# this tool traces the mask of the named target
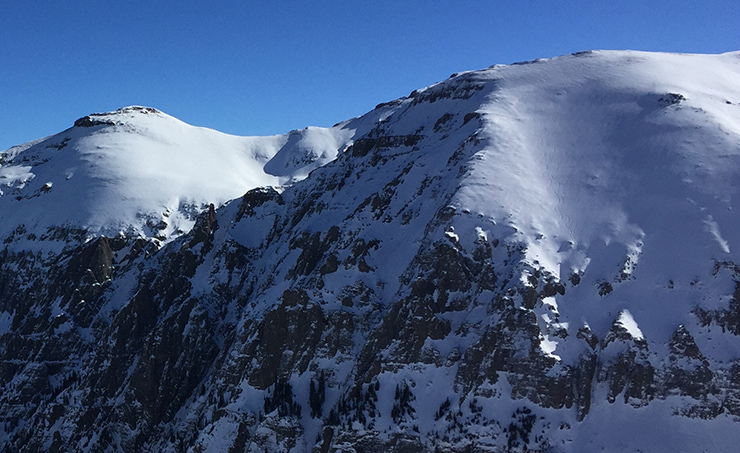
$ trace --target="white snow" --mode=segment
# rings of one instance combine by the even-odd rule
[[[31,166],[8,166],[4,167],[0,166],[0,185],[10,189],[15,188],[21,188],[29,181],[35,176],[31,171]]]
[[[293,131],[288,134],[285,142],[270,160],[265,164],[264,171],[271,175],[280,177],[283,184],[297,181],[306,177],[310,171],[323,165],[335,159],[338,153],[346,147],[353,135],[354,130],[350,129],[334,128],[330,129],[315,127],[309,127],[302,130]]]
[[[706,56],[597,51],[520,65],[500,66],[459,76],[483,87],[468,97],[439,99],[419,105],[412,96],[330,131],[310,128],[283,135],[265,172],[289,183],[313,170],[312,178],[283,191],[284,204],[298,210],[315,182],[349,168],[342,191],[319,193],[325,210],[305,214],[292,234],[320,232],[322,240],[330,227],[339,226],[343,242],[380,240],[363,258],[372,272],[345,265],[323,277],[320,291],[308,281],[309,295],[328,315],[342,309],[369,324],[354,326],[353,343],[357,354],[366,340],[363,336],[391,304],[406,296],[401,280],[419,270],[406,267],[421,252],[442,241],[466,254],[481,244],[491,244],[491,262],[515,273],[498,294],[505,294],[540,269],[568,286],[536,307],[540,353],[557,361],[550,372],[557,373],[595,349],[577,336],[577,329],[587,326],[602,340],[615,322],[648,345],[646,354],[661,350],[679,325],[689,326],[703,354],[714,362],[737,360],[738,340],[717,328],[700,328],[690,311],[697,306],[712,309],[726,307],[735,283],[726,273],[712,274],[717,260],[740,261],[734,246],[740,238],[737,193],[740,177],[740,54]],[[658,451],[662,445],[701,451],[703,442],[736,423],[721,416],[711,430],[700,432],[712,422],[672,415],[684,399],[656,400],[639,410],[621,400],[606,403],[603,381],[594,380],[591,411],[583,423],[577,421],[574,408],[543,409],[526,400],[513,399],[508,373],[499,372],[490,397],[459,394],[455,377],[460,359],[494,318],[490,309],[495,288],[460,308],[435,315],[450,323],[450,334],[439,340],[425,339],[423,350],[440,359],[433,364],[388,363],[377,377],[380,384],[375,427],[385,439],[402,429],[391,418],[395,386],[402,381],[415,389],[413,422],[425,436],[444,429],[444,423],[433,416],[447,398],[465,426],[479,434],[479,441],[506,447],[504,429],[514,409],[532,407],[557,451]],[[279,301],[283,291],[304,281],[285,279],[301,252],[279,239],[260,251],[254,268],[270,270],[254,276],[257,292],[237,324],[259,319]],[[418,146],[401,146],[373,151],[374,156],[343,156],[340,151],[380,119],[382,133],[398,137],[423,134]],[[255,216],[235,224],[226,235],[243,246],[262,247],[275,217],[291,215],[274,206],[266,206]],[[344,353],[316,359],[312,365],[337,372],[326,408],[337,402],[341,385],[351,381],[353,358]],[[339,297],[344,287],[361,283],[374,291],[367,306],[342,307]],[[304,416],[305,435],[295,450],[306,450],[315,442],[318,424]],[[251,388],[236,405],[251,411],[260,401],[259,392]],[[477,120],[448,127],[443,115],[465,117],[475,112]],[[306,401],[306,375],[291,377],[301,401]],[[463,83],[454,78],[417,92],[427,94]],[[734,433],[709,446],[726,450],[739,437]],[[530,340],[520,337],[517,358],[530,354]],[[199,274],[194,286],[205,293],[213,285]],[[481,405],[480,413],[498,423],[481,424],[471,407]],[[450,164],[457,149],[463,151],[459,169]],[[229,205],[218,219],[233,218],[235,206]],[[454,212],[438,222],[440,206]],[[338,247],[337,261],[343,262],[347,248]],[[397,342],[380,352],[388,359]],[[581,280],[577,286],[568,281],[575,272]],[[337,163],[317,168],[338,154]],[[613,290],[599,294],[601,286],[608,283]],[[645,437],[624,437],[625,432],[636,432]],[[371,207],[376,195],[382,208]],[[659,429],[649,430],[654,416]],[[451,291],[449,301],[463,296]]]
[[[617,320],[617,323],[626,329],[631,336],[636,339],[644,339],[644,336],[631,314],[628,310],[621,311]]]
[[[94,120],[116,123],[108,126],[74,127],[54,136],[12,148],[0,154],[0,237],[5,237],[23,223],[26,235],[33,233],[38,239],[48,233],[48,227],[72,226],[86,229],[92,235],[103,234],[114,236],[121,233],[152,237],[175,237],[192,228],[194,218],[209,202],[218,206],[256,187],[282,184],[306,178],[310,170],[335,158],[353,137],[355,130],[348,122],[329,129],[313,127],[283,135],[264,137],[239,137],[189,125],[159,111],[134,107],[127,107],[108,114],[92,116]]]
[[[697,278],[697,268],[708,274],[716,260],[740,261],[731,247],[740,240],[738,192],[740,185],[740,59],[737,53],[717,55],[662,54],[626,51],[597,51],[521,65],[497,66],[478,74],[491,88],[482,106],[476,106],[485,123],[478,136],[484,141],[452,203],[486,219],[473,227],[489,230],[489,224],[511,227],[514,237],[526,245],[528,260],[537,262],[564,281],[576,271],[583,275],[582,283],[564,296],[573,309],[565,311],[560,319],[578,326],[585,319],[603,336],[622,308],[643,319],[642,327],[656,332],[655,341],[665,341],[697,302],[689,293],[657,291],[670,280],[687,286]],[[609,308],[597,303],[596,288],[600,279],[621,287],[605,300]],[[713,294],[722,294],[727,288],[703,288]]]
[[[720,233],[718,224],[714,221],[711,215],[708,215],[704,222],[708,231],[712,236],[720,247],[725,253],[730,253],[729,243],[724,239]]]
[[[547,356],[555,358],[560,361],[560,356],[554,354],[558,343],[549,338],[549,336],[543,336],[541,339],[540,346],[542,350]]]

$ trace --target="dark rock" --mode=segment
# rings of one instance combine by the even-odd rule
[[[214,204],[209,204],[207,211],[198,217],[192,231],[191,239],[187,245],[191,248],[199,244],[203,244],[203,254],[209,252],[212,246],[213,236],[218,227],[218,222],[216,216]]]
[[[254,344],[254,355],[259,364],[259,368],[249,377],[250,384],[263,389],[273,384],[281,373],[289,373],[295,370],[305,371],[321,338],[325,322],[322,310],[318,305],[310,301],[306,293],[301,290],[289,290],[284,292],[281,304],[274,310],[267,313],[264,319],[260,324],[259,334]],[[287,361],[282,361],[286,351],[291,351]]]
[[[609,282],[604,281],[599,284],[599,288],[598,292],[600,296],[605,296],[607,295],[613,291],[613,287],[611,283]]]
[[[679,93],[667,93],[659,98],[658,101],[662,107],[672,105],[676,105],[686,100],[685,96]]]
[[[434,128],[433,128],[435,132],[440,132],[445,124],[449,122],[453,117],[453,115],[449,113],[446,113],[440,117],[435,123]]]
[[[255,209],[269,202],[274,202],[280,205],[284,204],[282,198],[278,192],[272,188],[258,188],[249,191],[243,196],[234,220],[236,222],[240,221],[243,217],[250,217],[254,216],[256,212]]]
[[[472,112],[465,115],[463,121],[463,125],[467,124],[469,122],[474,119],[480,118],[481,115],[477,112]]]
[[[115,122],[108,120],[96,119],[91,116],[86,116],[79,119],[74,122],[74,127],[83,127],[106,126],[110,126],[115,125]]]

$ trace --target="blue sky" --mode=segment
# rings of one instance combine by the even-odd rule
[[[691,1],[490,1],[480,0],[434,1],[287,1],[261,2],[222,0],[218,2],[148,1],[141,0],[44,2],[33,0],[22,2],[0,1],[0,149],[65,130],[77,117],[134,104],[156,107],[189,123],[239,135],[269,135],[311,125],[326,126],[364,113],[379,104],[444,79],[454,72],[590,49],[618,49],[710,53],[740,50],[740,2],[719,0]]]

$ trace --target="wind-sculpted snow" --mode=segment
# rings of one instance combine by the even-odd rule
[[[740,438],[740,271],[737,192],[740,174],[740,54],[683,55],[596,51],[458,74],[330,129],[309,128],[282,136],[249,139],[224,136],[212,152],[232,156],[234,141],[253,175],[237,198],[223,205],[215,184],[199,203],[211,203],[188,230],[163,246],[130,236],[100,237],[55,256],[16,251],[23,245],[34,250],[28,234],[16,232],[0,264],[0,386],[0,444],[10,451],[441,451],[734,451]],[[8,150],[0,178],[21,185],[51,196],[60,184],[34,160],[53,138],[23,149]],[[60,149],[93,149],[78,144],[130,123],[146,115],[147,141],[159,136],[150,116],[174,122],[157,111],[124,111],[87,117],[58,138],[84,127],[98,132],[74,136]],[[168,177],[176,193],[188,193],[184,178]],[[143,192],[136,206],[148,206],[150,192]],[[100,219],[99,234],[111,225]],[[143,169],[119,174],[148,175]]]

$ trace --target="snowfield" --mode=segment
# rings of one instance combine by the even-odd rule
[[[25,237],[31,236],[36,244],[18,244],[18,248],[58,248],[50,233],[56,228],[81,229],[84,237],[125,235],[153,238],[166,242],[191,230],[195,217],[211,203],[218,207],[255,187],[276,186],[304,179],[311,170],[331,160],[350,143],[359,125],[347,122],[330,129],[312,127],[282,135],[263,137],[240,137],[189,125],[155,109],[134,106],[103,114],[95,114],[79,119],[75,127],[41,140],[12,148],[0,154],[0,237],[6,237],[22,224]]]
[[[592,329],[608,330],[612,316],[627,308],[639,325],[646,324],[656,342],[665,343],[676,325],[691,323],[690,309],[700,293],[711,305],[718,295],[707,297],[714,287],[723,287],[716,279],[697,281],[697,272],[711,270],[716,262],[739,261],[733,250],[740,244],[740,198],[740,52],[718,55],[686,55],[594,51],[571,56],[488,69],[475,75],[495,86],[478,112],[484,115],[485,126],[478,136],[487,143],[475,156],[452,205],[479,215],[527,245],[527,259],[536,261],[563,280],[578,272],[584,274],[584,284],[566,298],[577,314],[573,319],[562,312],[561,321],[576,324],[587,318]],[[611,298],[607,309],[580,292],[591,290],[601,279],[620,286],[620,295]]]

